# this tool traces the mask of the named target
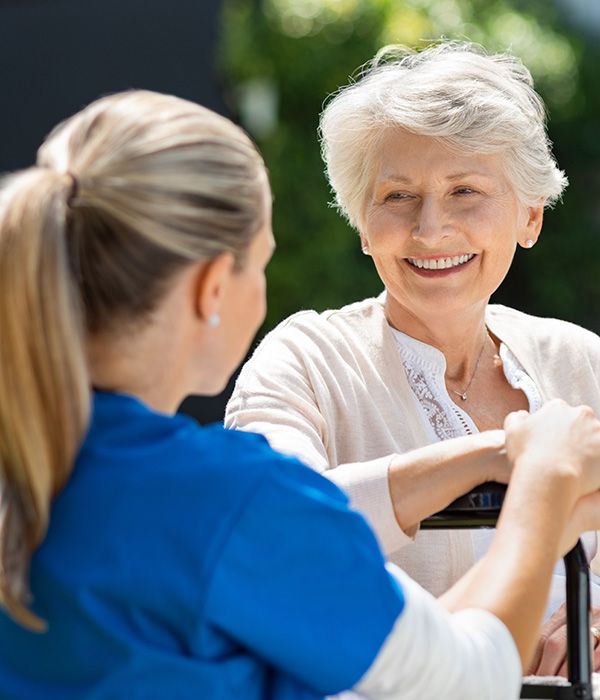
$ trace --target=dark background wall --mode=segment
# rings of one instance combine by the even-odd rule
[[[215,57],[220,0],[0,0],[0,132],[3,136],[0,146],[0,172],[26,167],[34,162],[37,148],[52,127],[100,95],[130,88],[144,88],[170,93],[199,102],[225,114],[215,67]],[[225,398],[191,399],[184,408],[203,422],[221,419]]]
[[[3,107],[0,113],[2,133],[8,135],[0,149],[0,170],[12,169],[30,164],[41,140],[53,125],[102,94],[130,88],[144,88],[173,93],[199,102],[223,112],[214,66],[219,0],[2,0],[0,4],[0,80]]]

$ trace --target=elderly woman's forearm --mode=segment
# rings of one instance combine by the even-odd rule
[[[442,509],[455,499],[485,481],[507,481],[510,471],[504,449],[504,431],[495,430],[445,441],[414,450],[394,457],[389,465],[388,476],[389,491],[397,522],[403,531],[410,531],[424,518]]]

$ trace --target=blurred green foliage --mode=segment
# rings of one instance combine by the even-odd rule
[[[568,23],[568,16],[548,0],[300,0],[225,0],[220,58],[230,109],[254,136],[270,170],[274,195],[274,228],[279,247],[269,269],[269,312],[265,330],[298,309],[335,307],[379,292],[382,287],[369,259],[361,254],[357,235],[328,203],[332,200],[325,178],[317,138],[318,117],[326,97],[347,81],[356,68],[371,58],[382,45],[396,42],[420,48],[440,38],[474,40],[490,50],[512,50],[530,68],[550,113],[549,130],[560,166],[566,170],[571,183],[563,202],[547,214],[541,243],[530,251],[519,251],[506,280],[494,300],[537,314],[564,318],[600,331],[600,92],[597,88],[600,54],[591,38],[586,39]]]

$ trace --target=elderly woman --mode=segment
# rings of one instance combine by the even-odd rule
[[[534,89],[529,71],[511,55],[487,55],[472,44],[447,43],[418,52],[382,52],[358,81],[339,91],[323,111],[320,128],[326,170],[340,211],[359,232],[363,252],[371,257],[386,290],[379,296],[320,314],[310,310],[293,315],[268,335],[241,373],[227,411],[226,424],[265,434],[274,448],[297,455],[346,490],[373,527],[387,556],[437,596],[451,586],[486,549],[491,534],[468,532],[417,532],[420,521],[475,485],[490,480],[507,481],[509,472],[503,456],[502,423],[509,412],[521,409],[533,411],[555,396],[574,404],[587,403],[600,413],[600,340],[590,332],[559,320],[535,318],[488,301],[507,273],[518,245],[529,250],[539,239],[545,207],[555,204],[568,182],[553,158],[546,132],[544,106]],[[539,672],[558,673],[564,659],[546,654]],[[559,572],[555,577],[552,597],[556,608],[564,586]],[[595,535],[586,538],[589,556],[595,552]]]

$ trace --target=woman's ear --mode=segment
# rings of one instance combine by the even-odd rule
[[[532,248],[538,240],[542,227],[544,211],[544,202],[542,199],[538,205],[527,207],[527,219],[525,227],[519,239],[519,244],[525,248]]]
[[[232,252],[224,252],[207,262],[199,266],[195,282],[194,300],[196,316],[210,326],[214,327],[219,325],[229,283],[234,273],[235,260]]]

